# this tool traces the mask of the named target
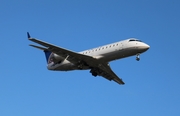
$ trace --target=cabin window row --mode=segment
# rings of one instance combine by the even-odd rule
[[[107,49],[109,46],[109,48],[114,47],[120,45],[118,44],[119,43],[107,46],[94,49],[84,52],[83,53],[83,54],[87,54],[95,51],[99,51],[105,49]]]

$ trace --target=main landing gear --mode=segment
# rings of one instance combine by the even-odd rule
[[[136,56],[136,60],[139,61],[140,59],[140,54],[137,54]]]
[[[98,74],[96,72],[93,72],[92,74],[95,78]]]
[[[93,76],[96,77],[98,74],[97,70],[93,68],[90,70],[90,74],[91,72]]]

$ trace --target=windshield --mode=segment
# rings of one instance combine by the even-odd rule
[[[130,39],[129,42],[135,41],[142,42],[141,40],[134,39]]]

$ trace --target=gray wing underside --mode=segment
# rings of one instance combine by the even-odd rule
[[[99,76],[101,76],[111,81],[112,80],[113,80],[119,84],[125,84],[111,69],[108,63],[105,63],[100,60],[94,58],[90,56],[85,55],[69,50],[65,49],[61,47],[56,46],[40,40],[33,38],[30,37],[30,34],[28,37],[29,40],[39,44],[43,46],[44,46],[44,47],[42,47],[34,45],[29,45],[36,48],[37,48],[41,50],[48,50],[61,56],[66,58],[67,56],[67,60],[75,64],[77,64],[79,62],[84,62],[88,65],[93,68],[96,68],[102,72]],[[43,48],[45,47],[46,47],[47,48]]]

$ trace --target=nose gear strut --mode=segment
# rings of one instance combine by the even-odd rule
[[[136,60],[139,61],[140,59],[140,54],[137,54],[136,56]]]

